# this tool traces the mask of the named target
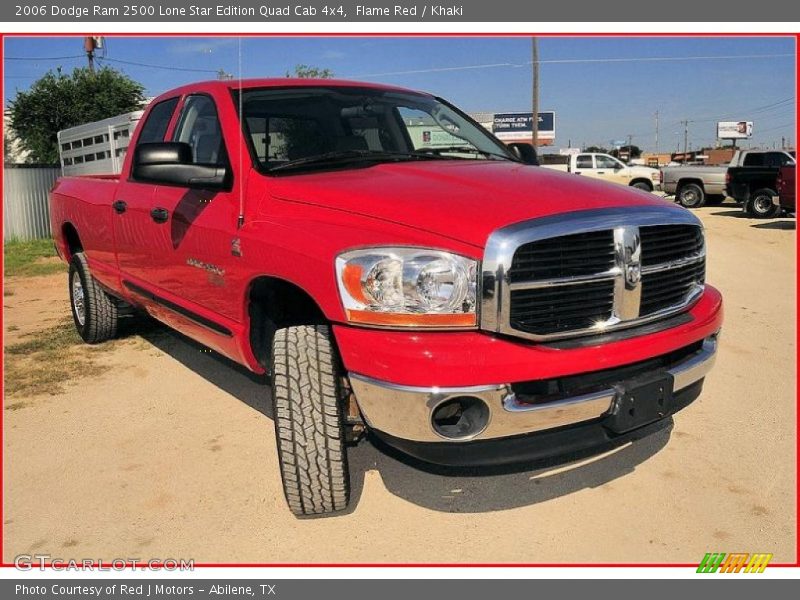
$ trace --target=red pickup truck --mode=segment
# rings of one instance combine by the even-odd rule
[[[344,510],[350,501],[346,448],[366,432],[419,459],[444,465],[489,465],[590,453],[652,433],[697,397],[714,360],[722,318],[722,296],[704,281],[706,248],[701,223],[688,211],[638,191],[536,167],[530,149],[509,148],[448,102],[431,95],[388,86],[332,80],[267,79],[193,84],[166,93],[152,101],[135,134],[120,176],[64,177],[56,183],[51,195],[51,220],[59,255],[69,263],[69,289],[75,326],[86,343],[112,339],[122,316],[139,309],[256,373],[268,373],[284,490],[290,508],[298,516]]]

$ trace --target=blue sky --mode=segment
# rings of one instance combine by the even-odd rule
[[[716,120],[754,120],[754,143],[773,144],[784,136],[795,141],[795,43],[793,38],[544,38],[539,43],[541,66],[541,108],[557,111],[557,146],[603,144],[632,135],[634,143],[652,151],[655,143],[655,111],[660,113],[659,149],[674,151],[683,143],[682,119],[689,119],[690,141],[694,147],[714,143]],[[107,58],[160,65],[167,69],[108,62],[143,83],[151,96],[180,84],[213,77],[218,68],[238,75],[241,49],[241,72],[244,77],[281,76],[299,62],[332,69],[337,76],[396,84],[441,94],[465,110],[498,112],[529,110],[531,98],[530,42],[529,38],[328,38],[324,37],[254,38],[107,38]],[[81,56],[82,38],[5,38],[5,56],[21,58]],[[66,70],[87,64],[85,57],[55,60],[5,60],[5,103],[50,68],[60,65]],[[641,60],[668,57],[688,60]],[[195,72],[174,69],[208,70]],[[722,56],[751,57],[731,59]]]

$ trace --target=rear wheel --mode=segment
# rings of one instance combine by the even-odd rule
[[[348,508],[350,489],[345,443],[343,398],[338,360],[329,327],[322,325],[284,327],[275,332],[272,348],[272,389],[275,426],[280,466],[285,496],[290,509],[297,516],[326,514]]]
[[[693,183],[689,183],[682,185],[677,194],[677,200],[682,207],[693,209],[703,207],[706,201],[706,196],[704,190],[700,185]]]
[[[780,210],[780,206],[773,202],[773,197],[777,195],[774,191],[768,188],[761,188],[752,193],[745,205],[745,211],[754,218],[770,218],[776,216]]]
[[[111,339],[116,336],[119,320],[118,301],[104,291],[90,273],[85,255],[81,251],[74,254],[70,262],[69,277],[69,288],[72,313],[76,328],[80,336],[87,343],[92,344],[99,343]]]

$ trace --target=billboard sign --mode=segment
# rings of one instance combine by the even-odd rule
[[[749,121],[729,121],[727,122],[718,122],[717,129],[717,139],[746,139],[752,137],[753,122]]]
[[[522,112],[520,113],[494,113],[492,131],[499,140],[517,140],[532,137],[532,112]],[[538,112],[538,139],[543,140],[555,140],[555,111]]]

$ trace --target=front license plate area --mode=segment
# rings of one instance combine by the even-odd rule
[[[665,417],[672,412],[673,404],[673,379],[671,375],[665,374],[645,379],[637,379],[624,382],[617,386],[620,391],[615,402],[610,415],[605,423],[608,428],[617,433],[623,433],[651,423]]]

